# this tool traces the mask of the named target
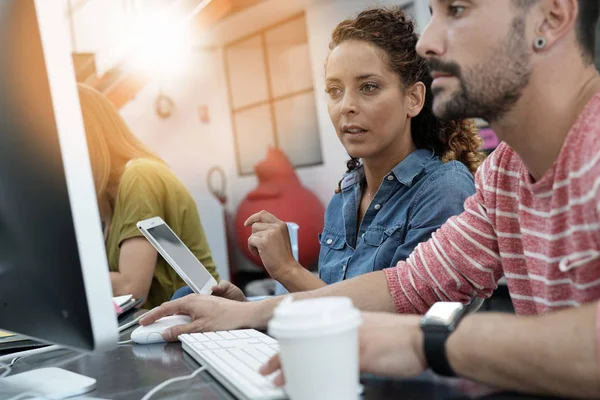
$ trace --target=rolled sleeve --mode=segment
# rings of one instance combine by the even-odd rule
[[[419,314],[418,310],[412,305],[403,291],[399,277],[398,270],[400,268],[407,267],[406,262],[399,262],[396,267],[385,269],[384,271],[388,286],[388,289],[393,299],[395,307],[398,313],[405,314]]]

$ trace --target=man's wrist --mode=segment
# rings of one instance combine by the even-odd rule
[[[448,338],[446,342],[446,351],[447,361],[457,376],[464,376],[465,372],[463,368],[463,359],[465,355],[464,349],[461,348],[465,330],[468,331],[471,324],[472,316],[466,315],[457,328]]]
[[[420,363],[424,369],[428,367],[425,354],[424,345],[424,337],[423,332],[419,324],[415,324],[417,325],[412,330],[412,340],[411,340],[414,353]]]
[[[268,323],[272,316],[275,308],[279,301],[279,298],[268,298],[268,299],[257,301],[250,301],[243,304],[248,307],[244,313],[246,321],[244,325],[250,328],[260,330],[266,330]]]

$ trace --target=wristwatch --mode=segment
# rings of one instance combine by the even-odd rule
[[[445,376],[457,376],[449,364],[446,352],[446,342],[451,333],[455,330],[463,316],[467,313],[467,307],[461,303],[457,302],[435,302],[421,320],[421,327],[424,338],[424,351],[426,360],[429,366],[435,373]]]

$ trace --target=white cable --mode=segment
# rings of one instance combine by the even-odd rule
[[[165,387],[175,382],[191,379],[207,368],[205,367],[201,367],[193,372],[192,374],[180,377],[173,378],[163,382],[154,388],[144,396],[141,400],[149,400],[152,396]]]
[[[0,378],[3,378],[7,376],[11,373],[12,369],[11,365],[2,363],[0,363],[0,368],[5,369],[5,370],[1,375],[0,373]]]
[[[126,340],[124,341],[118,342],[118,345],[124,345],[133,343],[133,341],[131,340]]]

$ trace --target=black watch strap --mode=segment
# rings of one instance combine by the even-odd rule
[[[456,375],[449,363],[446,352],[446,342],[451,332],[445,330],[431,329],[423,328],[424,340],[424,348],[426,360],[430,368],[439,375],[451,377],[455,377]]]

